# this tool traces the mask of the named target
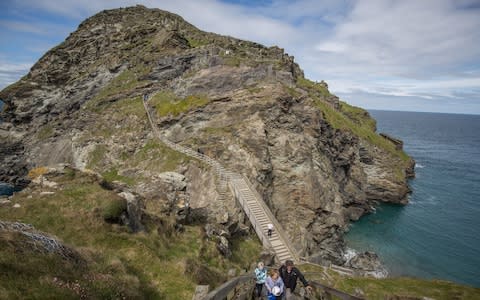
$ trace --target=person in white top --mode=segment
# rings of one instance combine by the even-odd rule
[[[267,226],[268,230],[267,233],[269,238],[270,237],[272,236],[273,228],[273,224],[269,223]]]

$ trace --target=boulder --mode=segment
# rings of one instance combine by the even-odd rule
[[[165,172],[159,174],[158,177],[160,180],[172,186],[175,191],[183,191],[186,189],[187,185],[185,176],[181,174],[174,172]]]
[[[121,197],[126,200],[127,204],[127,215],[128,219],[126,221],[126,225],[134,232],[140,231],[144,229],[142,222],[142,218],[144,214],[144,210],[145,208],[144,204],[140,198],[140,197],[128,191],[124,191],[118,194]]]
[[[230,257],[232,254],[229,243],[226,237],[222,236],[220,236],[218,240],[217,247],[217,248],[222,255],[226,257]]]
[[[373,276],[377,278],[383,278],[388,276],[388,272],[382,264],[377,254],[373,252],[367,251],[366,252],[360,253],[352,257],[345,265],[346,266],[360,271],[364,274]]]

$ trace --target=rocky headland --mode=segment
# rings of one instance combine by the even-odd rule
[[[379,202],[407,204],[409,190],[407,179],[413,175],[414,161],[403,152],[397,140],[376,134],[375,122],[366,111],[349,105],[329,92],[327,83],[308,81],[294,59],[278,47],[268,47],[255,43],[201,31],[173,13],[137,6],[101,12],[83,22],[64,42],[47,52],[21,80],[0,92],[0,97],[5,104],[1,113],[0,180],[21,187],[27,187],[31,179],[27,175],[32,169],[62,164],[100,174],[108,182],[124,186],[141,200],[140,210],[147,212],[161,201],[164,213],[175,213],[179,225],[186,221],[207,223],[222,237],[248,233],[248,223],[230,194],[226,204],[219,210],[215,173],[202,163],[172,150],[155,139],[141,102],[147,94],[160,132],[172,141],[206,154],[229,168],[245,175],[255,186],[284,228],[300,255],[310,261],[323,264],[346,264],[343,236],[351,222],[372,211]],[[125,215],[122,222],[138,231],[143,223],[130,217],[143,214],[137,211]],[[349,264],[355,266],[375,255],[365,255]],[[184,215],[186,206],[189,210],[190,216]]]

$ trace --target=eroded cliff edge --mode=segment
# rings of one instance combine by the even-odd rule
[[[0,146],[0,180],[24,186],[29,182],[25,176],[30,168],[68,162],[78,168],[91,169],[113,180],[123,181],[145,197],[156,197],[155,182],[160,172],[175,171],[186,175],[190,189],[190,205],[203,211],[210,221],[220,223],[232,230],[243,222],[243,216],[231,198],[226,212],[219,210],[213,172],[198,162],[168,149],[154,139],[142,106],[142,95],[149,94],[160,130],[173,141],[205,153],[230,168],[246,175],[255,185],[288,233],[301,255],[317,262],[343,263],[343,235],[350,222],[371,211],[378,201],[407,204],[408,187],[407,178],[413,175],[413,160],[391,142],[375,133],[375,122],[365,111],[342,102],[328,91],[328,85],[307,80],[293,58],[277,47],[270,47],[198,30],[178,16],[164,11],[137,6],[128,8],[104,11],[86,20],[62,43],[45,54],[21,80],[0,92],[0,98],[6,103],[1,114],[0,134],[4,142]]]

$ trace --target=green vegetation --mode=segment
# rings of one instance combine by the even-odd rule
[[[230,260],[219,255],[214,242],[207,240],[201,226],[185,226],[185,232],[176,233],[168,216],[160,215],[147,218],[149,231],[132,234],[126,227],[104,222],[106,208],[112,209],[112,215],[116,215],[124,207],[115,202],[119,200],[116,192],[102,188],[95,177],[82,173],[67,172],[68,174],[47,178],[60,184],[53,195],[41,195],[36,192],[31,193],[21,192],[14,195],[12,202],[19,203],[22,207],[0,206],[0,221],[17,221],[31,224],[37,229],[55,236],[68,246],[78,252],[82,259],[78,261],[68,260],[52,254],[45,254],[37,251],[24,243],[20,236],[0,234],[0,299],[78,299],[82,298],[96,299],[191,299],[195,286],[200,283],[209,284],[213,288],[223,282],[226,278],[227,269],[235,268],[238,272],[257,259],[262,246],[254,240],[242,238],[234,242],[233,253],[234,259]]]
[[[96,145],[94,150],[93,151],[89,153],[89,157],[87,167],[91,169],[92,169],[100,163],[103,159],[107,151],[107,149],[105,145]]]
[[[92,111],[99,112],[106,108],[104,106],[109,104],[107,100],[110,97],[127,93],[145,84],[147,82],[141,79],[142,77],[150,72],[150,67],[146,65],[139,65],[134,68],[124,70],[124,71],[114,78],[92,99],[87,102],[87,107]]]
[[[210,44],[210,42],[208,40],[202,39],[193,38],[187,37],[188,42],[191,48],[196,48]]]
[[[143,105],[141,96],[135,97],[122,99],[113,103],[111,107],[111,112],[113,112],[125,116],[131,116],[133,115],[141,119],[146,119],[147,118],[145,110]]]
[[[118,223],[122,214],[123,213],[127,211],[127,203],[125,199],[118,197],[120,198],[114,199],[110,199],[104,204],[103,211],[102,215],[104,220],[111,223]]]
[[[102,174],[103,178],[108,182],[118,181],[123,182],[129,185],[133,185],[135,183],[135,179],[130,177],[123,176],[118,174],[118,170],[115,168],[111,168],[111,169],[103,173]]]
[[[349,130],[354,134],[370,143],[375,145],[402,159],[403,161],[407,161],[409,158],[407,154],[403,151],[396,150],[394,144],[382,137],[372,130],[371,123],[363,121],[362,123],[358,124],[341,112],[335,109],[328,103],[319,99],[315,99],[315,105],[323,112],[326,119],[335,129]]]
[[[246,61],[246,60],[241,58],[241,57],[233,55],[227,55],[229,56],[224,56],[223,59],[224,64],[231,67],[239,67],[242,63]]]
[[[375,132],[376,124],[375,120],[371,118],[366,111],[360,108],[349,105],[343,102],[340,102],[340,109],[338,110],[333,107],[327,100],[327,98],[330,94],[326,86],[321,83],[316,83],[304,78],[298,78],[297,84],[308,91],[310,95],[314,100],[314,104],[322,111],[326,119],[334,128],[342,130],[347,130],[358,136],[360,138],[392,154],[393,156],[398,157],[405,162],[409,160],[408,155],[403,151],[396,150],[394,144],[380,136]],[[400,180],[403,176],[400,171],[398,175]]]
[[[184,98],[179,98],[174,94],[170,92],[158,92],[151,98],[150,102],[155,108],[157,112],[158,116],[163,117],[169,115],[177,116],[182,113],[186,112],[199,107],[203,107],[211,101],[204,95],[190,95]]]
[[[450,282],[435,280],[427,280],[411,278],[394,278],[380,279],[361,277],[354,277],[354,278],[342,276],[335,272],[330,270],[324,271],[322,267],[308,264],[298,267],[306,273],[307,279],[316,281],[353,295],[359,289],[364,292],[363,298],[375,300],[392,299],[423,299],[423,297],[439,300],[462,299],[468,300],[471,299],[480,299],[480,289],[465,286],[461,286]]]
[[[293,88],[285,85],[283,86],[287,93],[294,98],[297,98],[302,95],[301,94]]]
[[[376,120],[370,117],[370,116],[367,111],[361,108],[349,105],[346,102],[340,101],[340,108],[341,112],[345,114],[346,116],[356,123],[366,127],[373,131],[376,131]]]
[[[52,136],[54,132],[53,126],[48,124],[44,126],[37,132],[37,138],[40,140],[44,140]]]
[[[169,171],[175,171],[179,165],[187,163],[193,159],[181,153],[173,150],[168,147],[162,143],[156,141],[150,140],[137,152],[133,156],[129,164],[131,166],[138,166],[144,169],[152,171],[164,172]]]
[[[324,84],[311,81],[305,78],[299,77],[297,80],[297,85],[300,87],[310,91],[310,92],[314,92],[318,93],[323,97],[327,97],[331,95],[327,88]]]

